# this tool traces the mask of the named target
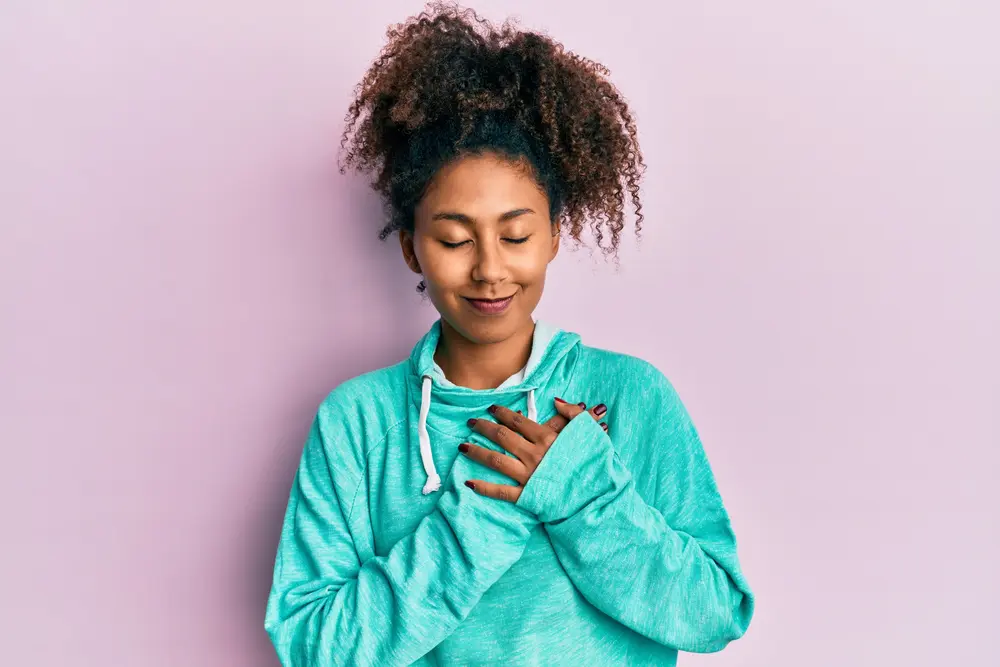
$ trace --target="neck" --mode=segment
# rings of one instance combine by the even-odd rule
[[[530,355],[535,325],[532,320],[510,337],[500,342],[484,344],[471,342],[442,319],[441,324],[441,335],[434,358],[450,382],[471,389],[492,389],[497,387],[526,364]]]

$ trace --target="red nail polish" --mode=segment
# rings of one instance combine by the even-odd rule
[[[465,443],[463,443],[458,446],[458,450],[463,453],[467,453],[469,450],[469,445]]]
[[[470,481],[465,481],[464,485],[465,484],[468,487],[473,490],[476,488],[474,483]]]
[[[585,403],[581,402],[576,405],[582,409],[586,409],[586,407]]]
[[[554,400],[560,403],[566,403],[566,401],[556,396]]]
[[[603,404],[599,404],[598,406],[594,408],[594,414],[599,417],[603,415],[607,411],[607,407]]]
[[[468,420],[467,424],[470,428],[475,426],[477,419],[473,418]]]
[[[494,415],[495,415],[499,407],[495,405],[491,405],[487,410],[489,414]]]
[[[599,424],[606,433],[608,431],[608,427],[606,423],[602,422]]]

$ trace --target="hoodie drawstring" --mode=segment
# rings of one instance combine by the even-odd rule
[[[528,414],[528,418],[533,421],[537,421],[537,409],[535,399],[535,393],[534,389],[530,389],[528,393],[527,402]]]
[[[433,461],[430,440],[426,425],[427,418],[430,408],[432,381],[431,376],[425,375],[422,382],[421,400],[418,427],[418,436],[422,461],[427,477],[427,481],[422,490],[424,496],[440,489],[441,482]]]
[[[432,380],[431,376],[425,374],[422,379],[421,399],[418,426],[418,436],[422,463],[427,476],[427,480],[421,492],[426,495],[440,489],[441,481],[433,461],[430,439],[426,424],[431,402]],[[534,389],[529,389],[527,397],[528,418],[537,422],[537,409]]]

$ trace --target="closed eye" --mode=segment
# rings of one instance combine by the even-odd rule
[[[528,241],[531,235],[518,238],[502,238],[503,241],[513,244],[522,244]],[[471,242],[471,240],[467,240],[460,242],[454,242],[441,241],[442,245],[448,248],[457,248]]]

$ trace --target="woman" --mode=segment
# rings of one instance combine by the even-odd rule
[[[494,29],[469,11],[437,6],[389,31],[389,42],[358,88],[343,139],[348,164],[376,173],[374,187],[384,196],[390,217],[380,236],[398,232],[403,257],[441,317],[405,361],[349,380],[333,390],[317,411],[293,485],[280,541],[265,624],[283,665],[674,665],[678,651],[715,652],[747,631],[754,599],[738,563],[734,534],[696,430],[671,385],[656,368],[637,358],[585,346],[578,336],[531,318],[562,237],[579,241],[587,219],[600,248],[612,254],[620,241],[626,188],[642,222],[637,183],[643,166],[629,110],[601,66],[568,53],[547,38],[506,25]]]

